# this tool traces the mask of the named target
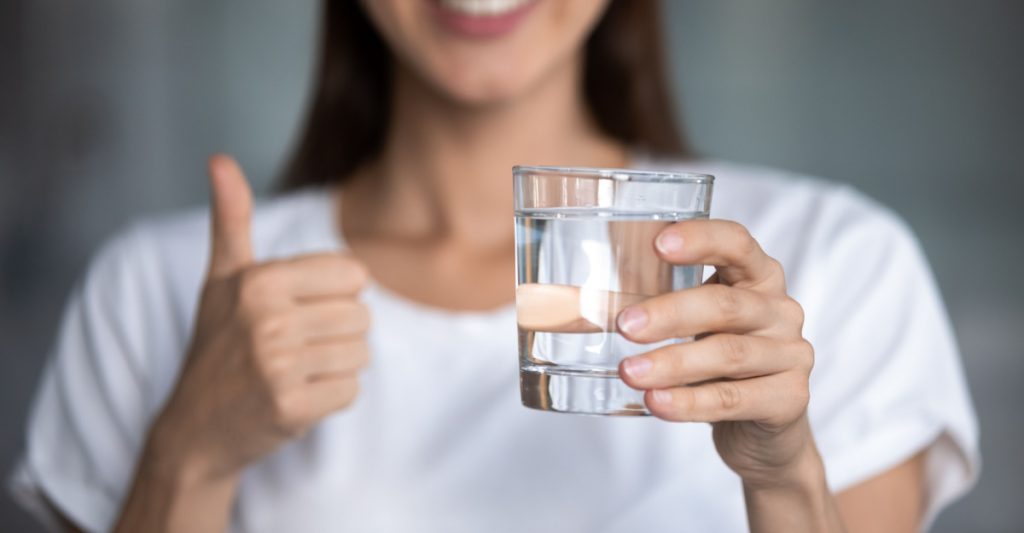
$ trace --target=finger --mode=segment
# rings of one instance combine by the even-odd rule
[[[354,375],[350,374],[342,377],[318,379],[309,383],[304,389],[306,400],[315,419],[317,420],[349,405],[355,400],[359,390],[359,381]]]
[[[360,337],[334,342],[314,345],[305,347],[296,356],[295,369],[297,376],[306,381],[314,381],[333,378],[340,378],[357,372],[368,364],[370,356],[369,346],[365,338]]]
[[[209,267],[209,277],[214,278],[222,277],[235,273],[252,262],[250,223],[252,208],[252,197],[251,190],[240,168],[231,157],[219,154],[210,158],[209,167],[211,194],[211,255]]]
[[[352,300],[366,284],[368,277],[366,269],[355,259],[335,253],[321,253],[263,263],[247,269],[242,273],[239,288],[241,297],[246,304],[255,308],[281,310],[288,310],[297,305],[304,305],[332,299]]]
[[[742,379],[779,373],[793,369],[800,369],[808,373],[813,363],[813,350],[806,341],[781,341],[759,336],[724,334],[716,334],[697,341],[673,344],[622,360],[619,370],[620,376],[631,387],[638,389],[658,389],[695,384],[714,379]]]
[[[796,372],[779,374],[743,380],[710,382],[700,385],[650,390],[645,393],[645,404],[653,415],[659,418],[672,421],[711,422],[726,421],[755,421],[771,425],[784,423],[797,417],[808,406],[807,375]]]
[[[673,338],[685,338],[708,332],[743,333],[767,331],[780,322],[779,311],[766,295],[750,290],[716,284],[712,284],[654,296],[624,309],[617,318],[618,331],[633,342],[648,343]]]
[[[369,313],[367,307],[361,302],[354,300],[330,300],[297,306],[294,312],[294,322],[299,338],[304,339],[306,344],[323,344],[345,340],[345,338],[366,332],[369,327]]]
[[[369,278],[368,271],[362,263],[352,257],[338,253],[321,253],[301,256],[282,261],[280,265],[287,273],[291,294],[295,299],[306,300],[355,296],[366,284]]]
[[[780,264],[766,253],[743,225],[731,221],[714,219],[710,220],[686,220],[674,223],[662,230],[655,242],[656,251],[665,261],[675,264],[707,264],[714,265],[720,280],[728,285],[785,292],[785,276]]]
[[[520,328],[533,331],[582,333],[589,332],[609,331],[613,329],[615,318],[624,307],[643,300],[648,296],[638,294],[590,289],[567,285],[527,283],[519,285],[516,290],[516,301],[517,321]]]
[[[364,336],[357,336],[337,339],[327,342],[312,344],[301,344],[297,346],[279,346],[267,351],[270,359],[265,363],[270,371],[275,377],[273,381],[280,387],[287,388],[300,384],[326,379],[336,379],[355,374],[368,364],[370,356],[369,346]]]

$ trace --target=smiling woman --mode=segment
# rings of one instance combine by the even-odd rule
[[[307,124],[279,197],[256,205],[242,169],[227,155],[210,158],[211,208],[139,222],[102,247],[70,302],[29,420],[27,450],[14,479],[15,491],[39,513],[87,531],[625,531],[915,531],[970,486],[978,472],[977,430],[951,331],[926,262],[905,223],[850,189],[790,174],[685,156],[665,88],[656,0],[326,1],[321,59]],[[656,278],[661,269],[712,266],[715,272],[702,286],[616,300],[601,317],[583,324],[575,317],[586,292],[572,286],[521,295],[538,329],[575,331],[601,323],[641,349],[609,368],[641,397],[652,418],[578,417],[528,411],[517,402],[512,169],[515,164],[568,167],[628,167],[715,175],[714,219],[691,218],[641,232],[619,251]]]

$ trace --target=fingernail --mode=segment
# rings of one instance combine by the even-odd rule
[[[654,390],[651,392],[652,400],[656,403],[666,404],[671,402],[672,398],[672,394],[667,390]]]
[[[683,249],[683,238],[675,233],[670,232],[666,233],[662,233],[656,240],[656,246],[661,252],[666,254],[678,252]]]
[[[628,307],[621,312],[618,318],[617,323],[619,330],[626,333],[636,333],[646,325],[648,320],[646,312],[642,309],[635,307]]]
[[[643,357],[630,357],[623,360],[623,369],[625,373],[634,378],[640,378],[646,375],[654,365],[650,359]]]

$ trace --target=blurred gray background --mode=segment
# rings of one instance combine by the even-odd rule
[[[681,111],[697,148],[705,154],[786,168],[853,184],[901,213],[916,230],[933,265],[958,333],[981,422],[985,468],[977,490],[942,514],[935,532],[1021,532],[1024,464],[1019,455],[1024,433],[1019,407],[1024,404],[1024,291],[1016,278],[1024,259],[1024,145],[1024,1],[950,0],[827,2],[812,0],[685,0],[668,3],[666,16]],[[0,468],[6,474],[21,443],[25,413],[67,294],[98,242],[135,216],[205,202],[204,157],[216,150],[237,154],[252,179],[266,190],[293,138],[307,92],[318,11],[316,2],[117,0],[4,0],[0,6],[0,345]],[[37,530],[5,496],[0,497],[0,530]]]

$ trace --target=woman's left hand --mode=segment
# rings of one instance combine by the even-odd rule
[[[715,445],[724,462],[750,487],[771,487],[798,477],[808,461],[818,461],[807,419],[808,381],[814,358],[812,345],[802,337],[803,313],[801,306],[787,295],[784,272],[779,262],[767,255],[742,224],[723,220],[688,220],[672,224],[660,233],[654,245],[659,256],[667,262],[681,265],[714,264],[717,273],[702,286],[653,297],[624,309],[616,319],[620,332],[632,341],[646,343],[675,338],[696,337],[694,342],[672,344],[623,360],[618,371],[625,382],[633,388],[645,390],[645,403],[653,415],[666,420],[712,422]]]

